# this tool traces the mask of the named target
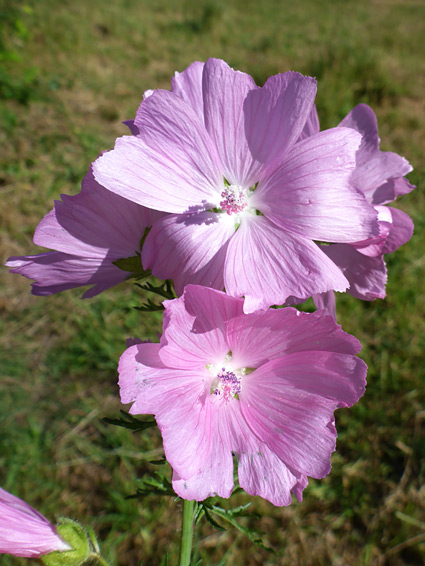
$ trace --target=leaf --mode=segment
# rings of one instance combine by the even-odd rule
[[[120,409],[121,418],[117,419],[106,417],[102,419],[105,423],[114,425],[129,429],[135,432],[139,432],[145,430],[154,426],[156,426],[156,422],[154,419],[150,420],[142,420],[135,417]]]
[[[234,510],[227,510],[217,506],[218,505],[213,505],[209,508],[209,512],[213,513],[221,518],[226,521],[250,539],[253,543],[270,552],[275,553],[274,549],[265,546],[261,538],[261,534],[257,531],[253,529],[243,526],[238,523],[234,517],[234,515],[239,516],[250,516],[246,514],[242,515],[241,510],[247,505],[239,507]],[[206,510],[203,511],[207,514]]]
[[[169,480],[162,475],[162,472],[155,472],[155,476],[145,476],[140,480],[142,485],[138,487],[135,494],[128,496],[128,499],[132,499],[141,497],[145,497],[149,495],[158,495],[175,496],[175,493]]]

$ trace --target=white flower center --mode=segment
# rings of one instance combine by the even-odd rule
[[[252,372],[256,368],[242,367],[236,369],[232,363],[232,354],[229,350],[222,363],[212,364],[207,364],[206,367],[213,377],[210,391],[212,395],[222,400],[228,401],[232,399],[239,399],[239,394],[242,389],[242,377]]]
[[[237,398],[237,396],[241,390],[241,377],[237,375],[233,372],[223,367],[216,377],[215,386],[214,391],[213,389],[212,394],[218,396],[224,400],[228,400],[231,398]]]
[[[231,185],[225,187],[221,193],[222,201],[220,201],[220,206],[223,211],[227,212],[228,215],[236,214],[244,211],[244,210],[248,205],[248,191],[239,185]]]

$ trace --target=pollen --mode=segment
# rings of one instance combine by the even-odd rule
[[[223,211],[227,212],[228,215],[236,214],[241,212],[247,207],[248,203],[248,191],[239,185],[231,185],[225,187],[221,193],[222,201],[220,201],[220,206]]]
[[[237,398],[237,397],[241,390],[241,377],[223,367],[221,371],[217,375],[217,379],[215,388],[212,393],[217,396],[225,400],[228,400],[232,398]]]

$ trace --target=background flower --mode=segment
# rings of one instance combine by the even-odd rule
[[[13,554],[11,555],[32,558],[39,558],[44,555],[56,551],[66,551],[72,548],[58,536],[56,529],[46,518],[24,501],[0,488],[0,553]]]
[[[393,252],[410,239],[413,232],[413,222],[407,214],[396,208],[384,206],[400,196],[410,192],[415,188],[404,176],[413,170],[407,160],[393,152],[384,152],[379,149],[380,139],[378,135],[377,121],[373,110],[365,104],[358,104],[341,122],[338,127],[350,127],[362,134],[362,142],[356,154],[356,166],[350,178],[351,184],[364,195],[368,202],[375,207],[378,215],[379,233],[376,237],[367,240],[329,246],[319,246],[340,268],[351,284],[346,291],[358,299],[371,300],[385,297],[385,288],[387,280],[387,271],[383,255]],[[316,109],[313,108],[302,135],[303,139],[318,132],[320,128]],[[315,302],[319,309],[329,307],[329,311],[335,314],[335,302],[331,297],[315,296]],[[326,295],[331,295],[334,291],[329,291]]]
[[[93,285],[83,294],[83,298],[92,297],[134,275],[144,275],[140,257],[141,245],[146,229],[163,214],[148,209],[127,200],[106,190],[96,182],[90,169],[83,181],[81,192],[74,196],[62,195],[62,201],[56,201],[54,209],[43,218],[34,233],[34,244],[57,250],[36,255],[12,257],[8,259],[6,265],[13,268],[11,273],[18,273],[36,281],[32,285],[32,294],[43,296],[82,286]]]

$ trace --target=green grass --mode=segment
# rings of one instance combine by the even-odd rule
[[[39,0],[6,2],[0,0],[0,190],[4,196],[1,212],[1,257],[37,252],[31,240],[36,225],[61,193],[75,194],[90,162],[127,130],[120,122],[133,117],[145,89],[169,87],[170,76],[194,60],[216,56],[253,75],[259,85],[271,74],[291,69],[317,76],[319,87],[317,101],[322,127],[334,127],[357,102],[370,103],[378,117],[382,148],[405,155],[416,168],[409,178],[419,189],[396,204],[412,216],[416,227],[413,239],[388,259],[389,278],[386,300],[363,304],[348,296],[338,297],[338,315],[344,329],[360,338],[369,368],[367,394],[353,409],[337,411],[338,442],[331,475],[323,480],[310,482],[302,502],[278,509],[258,498],[237,495],[238,504],[253,500],[253,508],[262,519],[245,521],[265,532],[265,542],[277,551],[271,555],[231,530],[222,533],[203,523],[197,530],[195,556],[208,564],[334,566],[413,566],[425,564],[424,496],[425,462],[425,375],[424,364],[425,338],[425,204],[422,190],[425,185],[424,133],[425,61],[422,55],[425,15],[425,4],[414,0],[369,2],[349,0],[314,2],[233,0],[189,2],[118,0],[108,2]],[[107,555],[115,565],[133,566],[159,564],[166,551],[172,556],[178,547],[180,503],[154,497],[143,500],[125,499],[137,488],[137,479],[156,469],[148,462],[161,454],[160,437],[151,429],[140,435],[104,423],[101,417],[118,415],[117,361],[128,336],[156,339],[162,320],[132,310],[141,297],[128,283],[89,301],[80,301],[78,290],[45,299],[30,296],[28,281],[5,272],[1,280],[0,310],[1,386],[0,485],[26,499],[53,520],[56,515],[70,516],[93,526]],[[24,560],[1,556],[5,566],[26,564]]]

